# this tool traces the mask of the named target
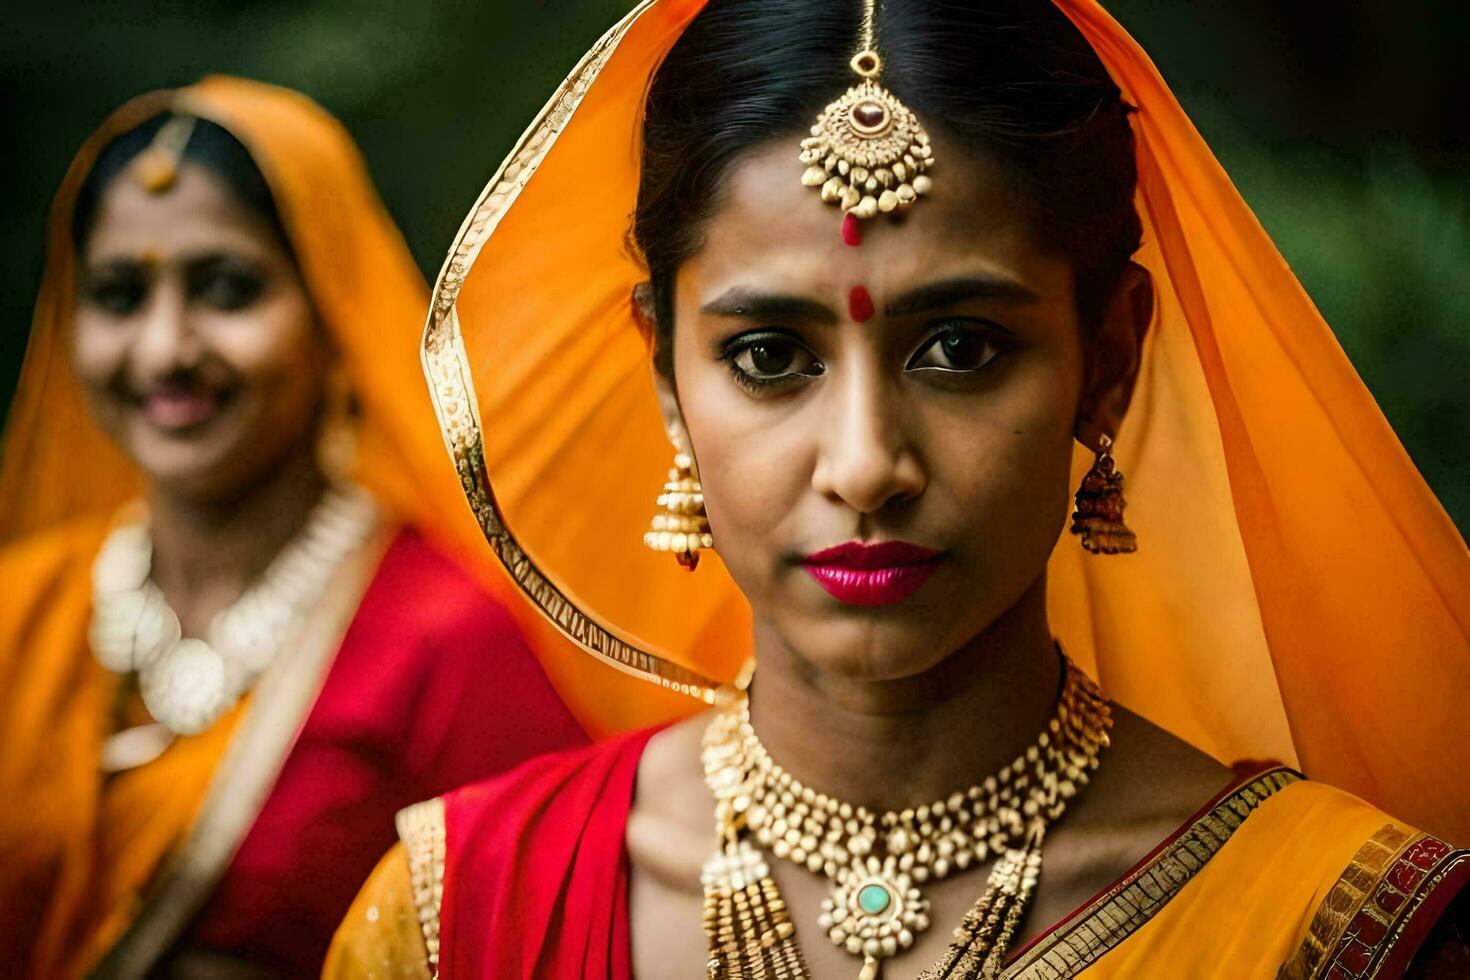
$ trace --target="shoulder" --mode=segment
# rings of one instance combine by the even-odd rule
[[[49,579],[89,568],[112,522],[111,514],[88,514],[0,545],[0,575],[8,584],[24,581],[11,576],[23,575],[30,579],[40,578]]]
[[[1106,829],[1124,852],[1149,844],[1183,823],[1236,779],[1232,770],[1177,737],[1128,710],[1114,704],[1114,722],[1107,751],[1071,821],[1099,831]]]
[[[413,625],[416,630],[451,636],[468,625],[481,629],[515,630],[510,618],[502,605],[485,590],[466,569],[413,528],[405,526],[396,531],[378,566],[364,601]]]
[[[625,814],[631,802],[635,774],[646,743],[658,729],[644,729],[595,743],[537,756],[503,773],[458,788],[441,797],[450,836],[459,844],[484,835],[507,836],[513,843],[521,834],[575,813],[589,814],[595,809],[609,808]]]
[[[633,807],[628,818],[626,840],[629,856],[634,866],[674,889],[686,889],[697,883],[708,850],[714,801],[705,780],[701,758],[702,737],[709,720],[709,712],[702,712],[661,730],[650,740],[640,762]]]
[[[52,652],[65,647],[86,648],[83,641],[91,602],[91,566],[111,523],[111,516],[93,516],[62,524],[5,544],[0,551],[0,662],[39,645]],[[50,658],[29,658],[36,669],[49,669],[60,665],[43,663]]]
[[[486,654],[494,656],[496,673],[509,676],[507,688],[519,692],[526,686],[521,678],[536,679],[541,669],[507,610],[464,568],[411,527],[396,529],[362,598],[339,657],[371,659],[375,673],[389,671],[452,687],[464,687],[475,672],[484,670]]]
[[[418,888],[411,872],[409,854],[401,842],[387,853],[369,877],[335,933],[321,975],[332,980],[349,980],[386,975],[405,980],[416,978],[429,979],[432,967],[437,965],[437,905]]]

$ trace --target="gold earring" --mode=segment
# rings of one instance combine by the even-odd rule
[[[338,363],[329,369],[323,393],[321,414],[315,450],[317,464],[329,481],[336,483],[347,481],[352,474],[356,455],[356,427],[354,399],[347,373]]]
[[[1075,495],[1076,508],[1072,517],[1071,534],[1080,535],[1082,547],[1092,554],[1132,553],[1137,551],[1136,535],[1124,522],[1123,474],[1116,471],[1111,451],[1112,439],[1104,433],[1100,438],[1095,463],[1083,479]]]
[[[702,485],[695,474],[691,457],[679,451],[675,456],[674,463],[657,501],[661,511],[653,517],[650,530],[645,533],[643,540],[646,547],[656,551],[674,553],[680,565],[692,572],[697,567],[700,550],[714,548],[705,509]]]

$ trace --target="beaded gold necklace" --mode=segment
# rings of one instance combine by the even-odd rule
[[[1012,937],[1038,880],[1045,831],[1088,780],[1108,742],[1111,710],[1095,684],[1063,657],[1064,679],[1055,714],[1039,738],[1006,768],[967,789],[915,808],[877,813],[836,799],[802,784],[771,759],[750,724],[748,697],[739,693],[717,712],[706,730],[702,757],[708,785],[716,799],[717,851],[706,863],[702,877],[710,978],[761,976],[802,980],[809,977],[785,905],[769,872],[763,849],[831,880],[819,921],[833,943],[863,960],[859,980],[877,980],[883,961],[910,947],[929,924],[929,903],[919,886],[996,858],[984,892],[962,921],[945,959],[924,977],[963,978],[998,976]]]

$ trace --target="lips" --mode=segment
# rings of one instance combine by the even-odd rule
[[[221,404],[221,395],[217,392],[203,387],[175,385],[160,385],[150,389],[141,395],[139,402],[144,418],[155,427],[167,430],[183,430],[206,423],[218,412]]]
[[[831,595],[844,604],[868,607],[891,605],[902,601],[917,591],[934,571],[943,553],[906,542],[885,542],[870,544],[848,542],[841,545],[805,556],[802,560],[803,568]]]

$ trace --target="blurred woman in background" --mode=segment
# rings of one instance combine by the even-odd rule
[[[474,528],[426,403],[415,341],[428,299],[424,283],[345,129],[303,95],[219,76],[184,90],[147,94],[121,107],[81,149],[53,205],[47,266],[17,396],[8,420],[0,485],[0,798],[0,958],[25,975],[258,972],[300,975],[314,972],[356,887],[393,836],[392,814],[405,804],[585,738],[505,610],[474,577],[447,556]]]

